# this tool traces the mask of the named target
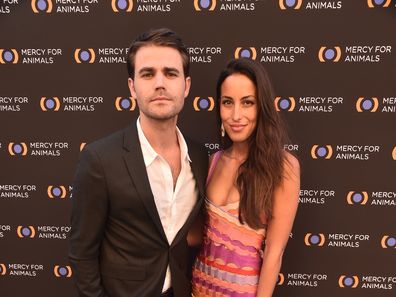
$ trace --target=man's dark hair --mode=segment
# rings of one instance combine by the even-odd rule
[[[150,45],[159,46],[170,47],[178,50],[181,55],[182,59],[184,76],[187,77],[189,76],[189,70],[190,66],[189,61],[189,56],[186,47],[180,37],[176,33],[169,29],[165,28],[158,29],[152,29],[140,35],[134,40],[129,48],[127,55],[127,66],[128,74],[130,78],[134,79],[135,71],[135,57],[137,52],[141,47]]]

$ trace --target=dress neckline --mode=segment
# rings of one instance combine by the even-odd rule
[[[227,203],[223,205],[219,205],[214,203],[215,202],[209,201],[211,200],[207,197],[205,197],[205,201],[214,206],[218,208],[220,208],[227,207],[227,206],[239,204],[240,200]]]

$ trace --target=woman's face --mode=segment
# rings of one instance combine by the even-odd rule
[[[257,107],[256,88],[253,82],[246,76],[242,74],[236,73],[227,77],[224,81],[221,86],[220,111],[220,116],[226,132],[230,138],[235,143],[239,143],[246,142],[252,134],[257,125]]]

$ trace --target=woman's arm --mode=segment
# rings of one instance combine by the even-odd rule
[[[300,186],[300,172],[298,160],[290,154],[286,153],[287,162],[285,162],[283,178],[282,182],[274,194],[273,217],[268,226],[266,237],[266,243],[263,258],[263,263],[261,269],[257,297],[271,297],[276,284],[281,266],[283,253],[289,237],[297,210]]]

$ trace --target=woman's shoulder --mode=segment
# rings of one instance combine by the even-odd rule
[[[292,153],[285,151],[284,152],[284,161],[285,159],[284,165],[284,169],[283,169],[285,174],[283,175],[286,176],[299,177],[300,175],[300,164],[296,156],[295,157]]]
[[[287,151],[284,151],[284,154],[285,160],[290,166],[294,168],[298,168],[300,165],[298,160],[296,156],[291,153]]]

